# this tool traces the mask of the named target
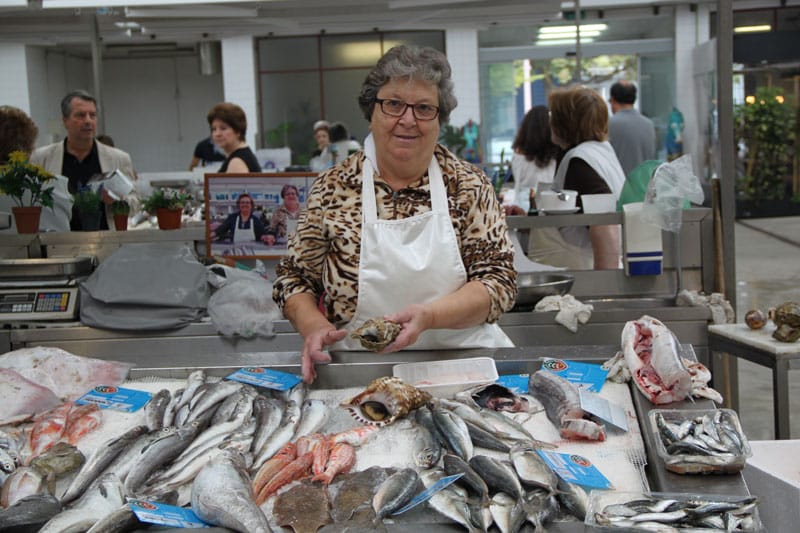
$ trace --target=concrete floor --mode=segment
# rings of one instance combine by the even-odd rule
[[[747,310],[757,308],[764,310],[787,301],[800,301],[800,217],[780,217],[782,218],[744,219],[736,223],[735,234],[737,321],[741,323]],[[745,432],[750,440],[774,440],[774,428],[772,402],[772,378],[770,369],[740,359],[738,370],[740,396],[739,401],[739,415]],[[792,437],[800,439],[800,371],[794,369],[790,374],[790,393]]]

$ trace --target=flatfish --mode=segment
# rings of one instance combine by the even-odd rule
[[[392,471],[378,466],[374,466],[365,470],[346,475],[343,480],[334,499],[331,514],[336,523],[349,521],[357,510],[362,507],[372,512],[371,505],[373,496],[378,486],[389,477]]]
[[[329,510],[330,503],[326,489],[321,486],[301,483],[277,496],[273,508],[273,514],[278,525],[291,527],[297,533],[314,533],[322,526],[332,521]]]

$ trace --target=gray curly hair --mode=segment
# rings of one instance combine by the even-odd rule
[[[394,79],[406,78],[417,79],[437,85],[439,96],[439,124],[446,124],[449,120],[450,113],[457,105],[457,100],[454,94],[454,87],[451,77],[451,68],[445,54],[433,48],[402,45],[398,45],[386,52],[367,76],[362,86],[358,99],[359,106],[367,120],[371,120],[379,89]]]

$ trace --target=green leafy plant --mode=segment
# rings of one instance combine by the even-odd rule
[[[130,208],[129,204],[125,201],[121,200],[117,200],[112,203],[111,206],[112,213],[115,215],[128,215],[130,212]]]
[[[779,88],[762,87],[757,90],[753,101],[736,107],[735,112],[735,121],[736,137],[743,143],[746,150],[743,175],[738,180],[738,193],[741,198],[751,200],[776,200],[785,198],[786,190],[784,178],[791,173],[791,168],[795,133],[793,112],[790,105],[786,104]]]
[[[169,190],[162,188],[158,188],[153,190],[152,194],[142,202],[143,209],[149,213],[154,214],[158,208],[175,209],[182,209],[191,198],[189,194],[181,191]]]
[[[9,161],[4,165],[0,166],[0,192],[11,197],[17,206],[21,207],[41,205],[52,209],[54,200],[53,195],[54,185],[50,185],[54,179],[53,175],[47,172],[43,168],[28,161],[28,157],[23,151],[14,151],[9,154]],[[26,202],[25,195],[28,191],[30,195]]]
[[[73,197],[73,205],[82,213],[98,213],[100,210],[101,202],[102,198],[98,193],[90,188],[85,188],[72,195]]]
[[[462,130],[447,123],[446,125],[442,126],[440,131],[439,142],[445,146],[451,151],[459,157],[463,157],[463,151],[466,146],[466,141],[464,138]]]

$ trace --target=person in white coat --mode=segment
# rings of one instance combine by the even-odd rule
[[[88,186],[90,181],[102,175],[118,170],[131,180],[135,180],[136,176],[129,154],[121,150],[96,141],[97,129],[97,103],[95,98],[84,91],[77,90],[69,93],[63,98],[61,104],[62,120],[68,136],[62,141],[38,148],[31,154],[31,162],[44,168],[50,173],[67,177],[69,194],[74,194]],[[101,218],[101,229],[114,229],[113,216],[110,206],[116,199],[106,191],[101,191],[102,201],[106,216]],[[74,205],[70,226],[72,230],[82,230],[80,215]],[[134,197],[125,200],[135,201]]]
[[[456,105],[449,63],[442,53],[431,48],[396,46],[388,51],[366,77],[357,101],[371,129],[362,149],[318,176],[309,192],[306,209],[288,243],[288,252],[276,268],[277,277],[273,284],[273,298],[303,338],[302,375],[308,383],[316,377],[314,363],[331,361],[325,350],[364,350],[349,334],[371,318],[383,318],[402,325],[399,334],[381,353],[410,349],[434,349],[514,346],[496,323],[501,314],[514,306],[517,291],[512,249],[503,212],[488,178],[479,168],[461,160],[437,142],[440,129]]]

